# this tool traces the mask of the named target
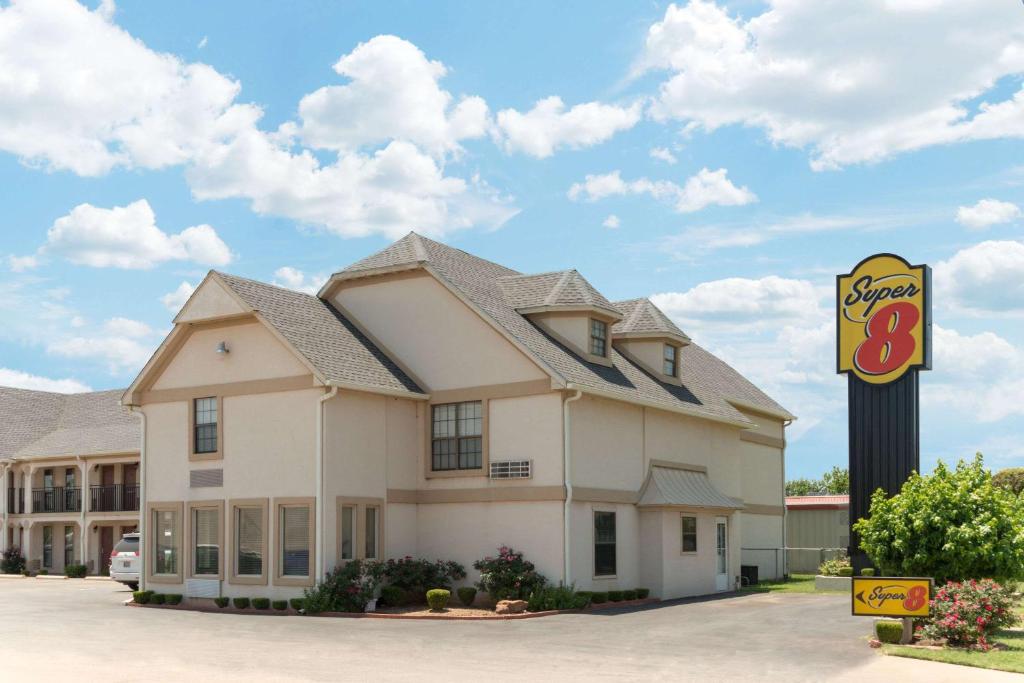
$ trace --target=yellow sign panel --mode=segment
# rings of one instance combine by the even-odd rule
[[[898,380],[910,369],[917,367],[929,369],[931,364],[930,345],[931,320],[930,307],[930,269],[927,265],[912,266],[901,257],[891,254],[879,254],[861,261],[850,274],[837,276],[837,368],[840,373],[851,372],[864,381],[874,384],[885,384]]]
[[[927,617],[929,613],[929,604],[932,594],[933,580],[928,578],[853,577],[852,586],[852,615],[883,617]]]

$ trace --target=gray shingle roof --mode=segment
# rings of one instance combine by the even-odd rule
[[[541,307],[579,307],[600,309],[620,317],[621,311],[596,290],[586,279],[575,270],[567,270],[534,275],[520,275],[501,278],[499,284],[507,300],[512,307],[518,310]]]
[[[223,273],[217,273],[227,286],[250,307],[260,313],[309,363],[323,379],[329,382],[356,384],[372,388],[419,393],[424,393],[393,361],[382,352],[350,321],[329,303],[314,296]]]
[[[124,390],[117,390],[76,394],[64,394],[0,387],[0,457],[30,457],[68,455],[93,455],[103,453],[137,452],[140,447],[141,432],[139,418],[118,403]]]
[[[411,233],[387,248],[343,270],[342,274],[352,274],[375,269],[426,264],[565,381],[628,401],[640,401],[673,409],[682,408],[699,415],[741,423],[749,423],[748,419],[730,403],[728,399],[739,399],[773,412],[786,412],[775,402],[726,364],[694,343],[681,349],[681,387],[662,382],[612,349],[613,367],[587,362],[541,330],[518,312],[507,296],[503,283],[507,280],[522,277],[521,273],[421,236]]]
[[[688,336],[655,305],[648,298],[639,298],[614,303],[615,306],[623,312],[623,319],[612,327],[612,334],[665,334],[688,339]]]
[[[641,507],[650,506],[682,506],[731,510],[744,508],[742,501],[728,496],[716,489],[705,472],[683,469],[653,466],[643,489],[637,505]]]

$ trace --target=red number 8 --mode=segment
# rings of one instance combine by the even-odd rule
[[[854,356],[854,361],[857,367],[866,374],[875,375],[882,375],[897,369],[913,356],[916,346],[916,340],[911,333],[920,318],[920,312],[916,306],[907,302],[896,302],[888,305],[877,311],[868,321],[866,325],[867,338],[857,349]]]
[[[903,603],[903,607],[908,611],[918,611],[925,605],[927,598],[926,588],[923,586],[912,586],[908,592],[908,596]]]

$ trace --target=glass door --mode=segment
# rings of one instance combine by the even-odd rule
[[[728,576],[729,572],[728,565],[728,542],[727,519],[719,516],[716,520],[716,591],[723,591],[728,590],[729,585]]]

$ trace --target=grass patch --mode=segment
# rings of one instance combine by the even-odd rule
[[[814,575],[810,574],[791,574],[788,581],[763,581],[754,586],[744,587],[740,589],[743,592],[767,593],[771,592],[794,593],[816,593],[814,585]]]
[[[934,650],[897,645],[883,645],[883,653],[890,655],[981,668],[1020,673],[1024,673],[1024,631],[1002,631],[991,638],[991,643],[1003,645],[1007,649],[994,649],[988,652],[971,651],[955,649]]]

